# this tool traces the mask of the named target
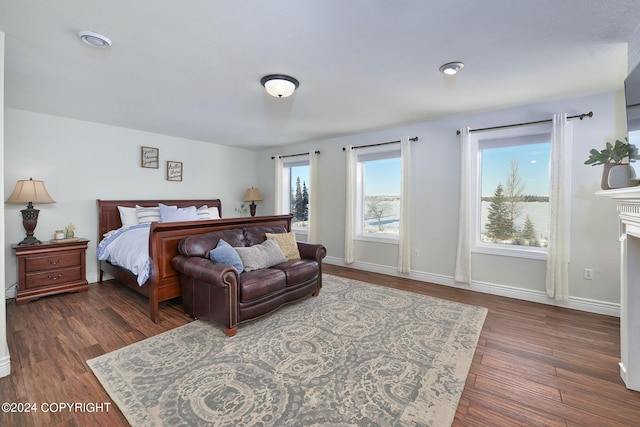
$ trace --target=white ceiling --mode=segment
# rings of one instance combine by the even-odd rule
[[[0,30],[5,32],[5,106],[15,108],[216,143],[254,149],[315,140],[448,116],[499,108],[543,100],[621,89],[626,73],[627,42],[640,23],[639,0],[241,0],[0,0]],[[260,83],[261,76],[273,73],[289,74],[300,80],[300,87],[292,97],[278,100],[266,94]],[[106,50],[92,48],[79,41],[77,31],[90,30],[109,36],[114,46]],[[449,61],[462,61],[467,65],[457,77],[443,77],[437,68]]]

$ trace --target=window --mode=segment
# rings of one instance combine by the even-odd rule
[[[356,234],[360,237],[367,237],[391,239],[398,240],[400,220],[401,168],[400,147],[381,146],[358,149],[356,156],[356,175],[357,179],[356,196]]]
[[[309,159],[294,161],[285,161],[283,165],[283,212],[289,212],[293,214],[292,224],[292,228],[299,232],[304,232],[308,227],[309,211],[308,213],[310,192],[309,185]]]
[[[628,140],[628,144],[633,145],[637,148],[640,148],[640,105],[627,106],[627,120]],[[631,159],[632,171],[635,175],[635,180],[640,179],[640,159]]]
[[[477,151],[476,169],[473,175],[477,177],[477,185],[474,189],[474,202],[475,220],[472,229],[475,252],[480,252],[511,256],[545,259],[549,234],[549,162],[551,149],[550,131],[541,133],[541,127],[535,129],[523,128],[516,130],[503,130],[484,133],[474,139],[474,144]]]

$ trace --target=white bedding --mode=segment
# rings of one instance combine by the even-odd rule
[[[133,226],[120,228],[106,233],[104,238],[99,244],[97,248],[97,255],[99,260],[105,260],[110,262],[111,264],[125,268],[137,276],[137,283],[141,286],[149,279],[150,269],[149,244],[149,236],[150,224],[139,224]]]

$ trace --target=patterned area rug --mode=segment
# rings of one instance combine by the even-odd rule
[[[481,307],[467,305],[337,277],[325,275],[320,297],[309,297],[256,320],[241,324],[236,337],[226,338],[221,327],[205,321],[197,321],[87,361],[98,379],[133,426],[393,426],[446,426],[452,423],[487,310]]]

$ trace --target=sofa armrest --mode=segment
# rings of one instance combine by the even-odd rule
[[[327,254],[326,249],[323,245],[319,244],[315,244],[304,242],[297,242],[299,252],[302,259],[312,259],[316,261],[320,264],[322,260]]]
[[[221,287],[226,287],[226,283],[230,283],[230,279],[238,283],[238,276],[237,272],[232,266],[213,262],[211,260],[199,257],[178,255],[173,258],[172,263],[173,268],[181,273],[198,280],[212,284]],[[227,275],[235,276],[233,278]]]

